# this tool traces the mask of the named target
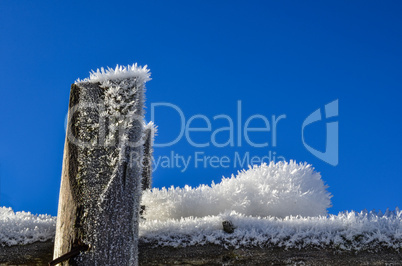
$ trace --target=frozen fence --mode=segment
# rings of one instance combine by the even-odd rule
[[[148,220],[140,223],[140,238],[142,242],[152,244],[156,246],[186,247],[200,245],[215,244],[238,248],[243,247],[263,247],[304,248],[312,247],[317,248],[333,248],[341,250],[378,250],[382,248],[388,248],[398,250],[402,249],[402,212],[397,208],[393,211],[387,210],[386,214],[365,211],[359,212],[345,212],[334,215],[312,217],[290,216],[283,218],[271,217],[256,217],[248,216],[234,212],[224,213],[219,215],[196,218],[190,217],[180,219],[158,220]],[[222,230],[222,220],[230,220],[235,227],[234,233],[228,234]]]

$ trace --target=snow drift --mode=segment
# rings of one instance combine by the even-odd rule
[[[327,215],[327,208],[331,207],[331,194],[326,191],[327,187],[322,180],[320,175],[310,164],[292,162],[285,162],[273,163],[250,167],[247,171],[240,171],[236,177],[224,178],[219,184],[204,185],[194,188],[187,186],[183,188],[155,188],[151,190],[144,191],[141,204],[146,206],[146,211],[144,217],[148,220],[156,220],[179,219],[183,217],[202,217],[210,215],[217,215],[229,211],[234,211],[243,215],[259,216],[263,217],[268,216],[285,217],[290,215],[311,216]]]

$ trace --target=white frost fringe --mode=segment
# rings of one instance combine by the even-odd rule
[[[153,220],[145,220],[140,223],[140,238],[142,242],[151,243],[157,246],[164,246],[181,247],[210,244],[223,245],[227,247],[235,247],[268,246],[288,248],[304,248],[308,247],[323,248],[334,248],[342,250],[377,250],[383,248],[388,248],[398,250],[402,249],[402,211],[397,208],[393,211],[388,210],[384,213],[373,211],[369,212],[365,210],[360,212],[342,212],[337,215],[333,215],[313,217],[289,216],[285,218],[270,217],[257,217],[247,216],[234,212],[229,212],[214,216],[208,216],[200,218],[189,217],[180,219],[172,219],[163,221]],[[226,233],[222,230],[222,223],[225,219],[231,221],[235,227],[234,233],[230,234]]]
[[[34,215],[29,212],[15,212],[10,208],[0,207],[0,246],[8,246],[20,244],[23,245],[32,243],[38,241],[44,241],[53,239],[55,233],[56,217],[48,215]]]
[[[115,69],[107,67],[106,71],[103,67],[95,71],[91,70],[90,77],[83,80],[77,79],[76,84],[83,82],[89,82],[94,83],[98,82],[103,83],[112,80],[121,80],[133,78],[138,78],[137,83],[144,83],[150,80],[150,74],[151,76],[150,70],[147,68],[147,64],[143,67],[137,65],[135,62],[134,64],[126,66],[116,65]]]

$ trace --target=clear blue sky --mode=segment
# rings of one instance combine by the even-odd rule
[[[402,207],[401,119],[402,81],[402,5],[400,1],[161,1],[135,1],[117,2],[83,1],[0,1],[0,109],[1,113],[0,152],[0,205],[38,213],[57,214],[57,207],[65,132],[64,121],[67,110],[70,85],[78,78],[87,78],[89,70],[104,66],[126,65],[135,62],[148,65],[152,73],[152,79],[147,85],[147,119],[150,119],[151,103],[168,102],[179,107],[187,119],[196,114],[205,115],[211,122],[213,131],[227,125],[222,121],[213,121],[214,115],[225,114],[236,119],[237,101],[241,100],[243,121],[255,113],[269,118],[273,115],[287,115],[278,123],[275,148],[272,142],[272,132],[252,132],[249,137],[255,142],[269,142],[269,147],[253,147],[243,140],[241,146],[219,148],[212,145],[202,148],[193,147],[184,136],[177,144],[154,149],[156,158],[173,153],[183,156],[194,156],[195,152],[203,152],[208,155],[233,157],[235,153],[262,156],[270,151],[285,158],[310,163],[320,172],[334,198],[330,214],[345,210],[380,209]],[[339,116],[331,119],[339,122],[339,165],[333,166],[312,155],[304,146],[301,137],[301,126],[307,115],[337,99],[339,103]],[[179,167],[157,169],[154,174],[154,187],[208,184],[236,172],[240,167],[196,167],[192,164],[184,173]],[[160,127],[156,143],[165,143],[179,135],[179,115],[171,108],[161,107],[155,111],[155,122]],[[305,141],[322,152],[325,148],[325,121],[305,128]],[[199,143],[210,141],[211,132],[191,132],[191,138]],[[197,118],[192,125],[204,127],[206,122]],[[261,127],[262,120],[255,119],[249,126]]]

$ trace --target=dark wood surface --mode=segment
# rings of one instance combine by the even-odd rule
[[[195,246],[183,248],[163,247],[154,247],[151,245],[142,243],[139,247],[139,265],[402,265],[402,254],[392,249],[384,249],[363,251],[359,252],[341,251],[333,249],[291,249],[287,250],[283,248],[256,248],[258,247],[249,248],[235,249],[231,248],[227,249],[222,246],[215,245]],[[7,247],[0,247],[0,265],[46,265],[52,259],[53,247],[53,241],[37,242],[33,244]]]

